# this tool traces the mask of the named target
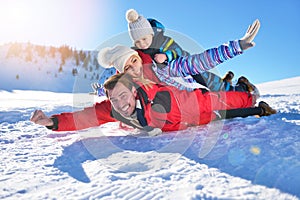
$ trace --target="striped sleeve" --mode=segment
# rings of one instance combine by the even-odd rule
[[[178,59],[171,61],[167,67],[169,67],[169,73],[171,77],[175,77],[193,75],[198,74],[204,71],[207,71],[213,68],[227,60],[231,59],[234,57],[243,53],[238,40],[234,40],[236,41],[231,41],[216,48],[212,48],[205,51],[199,54],[189,55],[191,56],[179,57]]]

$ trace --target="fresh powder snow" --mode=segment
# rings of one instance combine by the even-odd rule
[[[78,131],[54,132],[29,121],[32,112],[36,109],[42,109],[49,115],[81,109],[74,105],[74,99],[86,99],[79,106],[85,107],[102,98],[87,94],[58,93],[43,91],[19,90],[0,92],[0,124],[1,164],[0,173],[1,199],[180,199],[299,199],[300,193],[300,77],[257,85],[261,92],[261,100],[265,101],[278,110],[277,114],[271,116],[258,118],[253,116],[245,118],[238,118],[213,122],[207,125],[194,127],[181,131],[176,131],[153,137],[138,136],[139,131],[128,128],[120,130],[118,123],[109,123],[101,126]]]
[[[95,52],[73,52],[72,55],[80,55],[86,58],[76,63],[74,59],[61,60],[62,56],[53,50],[53,57],[40,55],[29,48],[30,44],[14,44],[15,50],[20,50],[20,54],[8,54],[11,44],[0,48],[1,83],[0,88],[0,146],[1,150],[0,175],[0,199],[134,199],[138,200],[159,199],[265,199],[300,199],[300,77],[258,84],[261,95],[259,100],[263,100],[279,111],[275,115],[257,118],[255,116],[216,121],[204,126],[191,127],[186,130],[170,132],[156,137],[147,137],[137,130],[129,128],[119,129],[119,123],[108,123],[101,126],[78,131],[55,132],[33,123],[29,120],[34,110],[41,109],[48,115],[79,110],[105,98],[89,94],[91,90],[90,83],[111,75],[112,71],[95,67]],[[47,47],[44,51],[50,52],[51,48]]]

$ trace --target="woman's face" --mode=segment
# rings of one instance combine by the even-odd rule
[[[141,78],[143,75],[143,68],[142,61],[140,57],[136,55],[132,55],[127,61],[125,64],[124,68],[123,68],[125,73],[127,73],[133,77],[134,78]]]
[[[147,35],[139,39],[134,42],[135,46],[140,49],[148,49],[152,43],[153,37],[150,33],[149,35]]]

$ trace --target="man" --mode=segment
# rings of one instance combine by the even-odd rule
[[[111,77],[105,82],[104,86],[107,96],[111,102],[113,107],[113,117],[125,123],[138,128],[143,128],[149,130],[152,128],[159,128],[163,131],[171,131],[184,129],[188,127],[207,123],[218,118],[218,117],[215,111],[220,111],[221,115],[220,118],[230,118],[240,116],[242,114],[228,115],[223,114],[228,110],[233,110],[239,108],[250,108],[253,106],[252,95],[246,92],[210,92],[202,93],[201,90],[195,90],[191,92],[184,91],[171,86],[156,84],[146,87],[138,81],[133,81],[133,78],[127,74],[121,73]],[[260,103],[261,108],[251,108],[256,110],[257,114],[261,115],[274,114],[276,111],[270,108],[266,109],[267,104],[263,102]],[[140,127],[136,125],[135,121],[139,122]],[[262,108],[264,104],[265,108]]]
[[[238,117],[246,117],[252,115],[256,115],[265,116],[275,114],[276,110],[272,109],[269,105],[264,102],[260,102],[258,107],[251,107],[252,103],[252,96],[245,92],[225,92],[213,93],[209,92],[203,94],[199,89],[194,92],[180,91],[174,87],[157,84],[146,87],[138,82],[134,82],[131,76],[121,73],[111,77],[110,79],[106,81],[104,86],[109,100],[105,100],[83,110],[70,113],[64,113],[58,114],[48,117],[40,110],[36,110],[30,120],[37,124],[43,125],[52,130],[59,131],[78,130],[101,125],[108,122],[121,121],[133,127],[148,131],[150,136],[159,134],[163,131],[172,131],[184,129],[190,126],[209,123],[211,120]],[[217,112],[213,111],[220,110]]]

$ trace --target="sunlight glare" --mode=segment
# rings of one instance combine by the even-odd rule
[[[1,29],[0,34],[0,45],[11,42],[28,42],[43,45],[51,45],[58,46],[66,44],[77,47],[83,47],[87,45],[96,47],[95,40],[95,36],[99,37],[102,29],[98,28],[101,26],[105,27],[105,19],[106,5],[105,3],[92,0],[83,1],[79,0],[0,0],[0,25]]]
[[[0,22],[2,31],[1,35],[1,39],[12,38],[12,37],[19,38],[23,33],[25,28],[30,25],[31,17],[31,7],[24,1],[4,1],[0,7]],[[6,35],[4,34],[2,33],[6,33]]]

